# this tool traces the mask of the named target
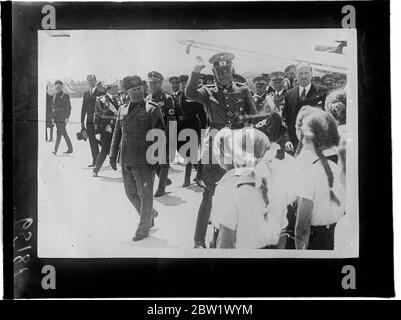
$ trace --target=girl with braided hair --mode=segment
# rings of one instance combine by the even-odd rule
[[[341,169],[336,163],[337,159],[337,155],[329,155],[327,151],[338,145],[339,140],[339,136],[335,119],[328,113],[320,109],[316,109],[303,119],[302,131],[304,138],[304,148],[314,157],[307,157],[309,163],[306,163],[296,179],[295,190],[298,205],[295,232],[296,249],[334,250],[334,233],[336,224],[344,214],[345,200],[345,189],[341,183],[339,177],[341,173]]]
[[[231,152],[231,158],[234,169],[230,170],[232,175],[237,177],[230,182],[235,188],[229,187],[224,182],[224,177],[217,184],[212,212],[218,211],[218,218],[219,228],[217,243],[217,248],[239,248],[243,249],[278,248],[286,247],[281,241],[285,237],[281,237],[282,230],[287,227],[287,205],[295,200],[295,194],[293,199],[289,199],[289,194],[282,183],[283,177],[276,172],[273,162],[277,154],[277,148],[273,147],[268,138],[262,131],[249,127],[232,132],[232,147],[228,148]],[[229,191],[230,200],[226,200]]]
[[[302,107],[298,113],[296,120],[295,128],[296,130],[296,134],[299,141],[294,157],[298,157],[303,147],[303,138],[304,138],[302,130],[302,123],[303,119],[313,112],[314,108],[309,105],[307,105]]]

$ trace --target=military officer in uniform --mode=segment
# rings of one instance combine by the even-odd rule
[[[207,74],[205,75],[204,84],[206,85],[210,85],[214,84],[214,76],[211,74]]]
[[[261,76],[257,76],[252,79],[252,81],[255,86],[256,90],[254,94],[253,98],[255,102],[255,106],[258,112],[262,112],[263,110],[263,105],[267,92],[266,93],[267,83],[268,81],[265,77]]]
[[[121,165],[125,191],[128,198],[139,214],[140,218],[133,241],[139,241],[145,238],[149,235],[149,231],[154,224],[154,219],[157,215],[157,211],[153,209],[153,189],[155,173],[153,162],[154,159],[147,158],[146,152],[151,142],[146,141],[146,135],[148,131],[154,128],[164,129],[164,122],[162,113],[158,105],[150,100],[145,101],[144,96],[142,79],[138,76],[131,76],[123,78],[123,85],[129,96],[129,102],[120,106],[117,115],[117,119],[110,150],[110,164],[113,169],[117,171],[117,155],[121,143]]]
[[[216,54],[208,60],[213,66],[213,72],[216,83],[212,85],[198,87],[201,70],[206,66],[199,56],[198,61],[191,75],[185,94],[189,99],[194,100],[204,105],[210,122],[210,128],[219,130],[227,126],[234,129],[243,127],[242,115],[251,114],[256,114],[256,110],[255,105],[249,90],[245,85],[233,82],[233,77],[234,71],[232,61],[234,57],[233,53],[224,52]],[[209,155],[208,159],[205,159],[208,164],[202,164],[202,170],[201,177],[206,187],[204,191],[202,201],[198,213],[194,238],[195,242],[195,248],[206,248],[205,240],[211,209],[212,199],[217,181],[224,175],[225,171],[216,163],[212,163],[212,147],[210,139],[210,129],[203,139],[202,154],[202,162],[205,156]]]
[[[193,129],[197,134],[199,147],[201,142],[201,129],[206,129],[207,125],[207,116],[204,107],[201,103],[188,99],[184,93],[188,79],[188,75],[180,75],[179,79],[180,83],[180,89],[183,94],[180,94],[178,104],[176,105],[177,115],[177,122],[178,134],[184,129]],[[190,181],[192,168],[193,164],[200,174],[200,167],[201,165],[197,155],[181,154],[182,157],[189,159],[186,165],[183,187],[188,187],[191,183]],[[180,149],[187,141],[177,141],[177,149],[179,152]],[[197,172],[196,182],[199,177]],[[202,86],[201,81],[198,86]]]
[[[158,188],[154,196],[159,197],[164,195],[166,186],[172,183],[170,179],[168,179],[169,161],[169,122],[173,121],[172,125],[176,125],[176,114],[174,102],[172,96],[164,92],[161,87],[164,77],[159,72],[155,71],[150,71],[148,75],[149,86],[152,93],[146,97],[146,101],[151,101],[157,104],[160,108],[163,115],[165,125],[166,139],[166,154],[167,164],[158,164],[156,172],[159,178],[159,183]]]
[[[146,81],[147,80],[143,80],[144,98],[145,96],[145,98],[147,97],[149,88]]]
[[[256,91],[253,97],[255,104],[256,110],[261,114],[269,114],[273,112],[279,112],[279,110],[276,106],[274,102],[274,96],[272,92],[267,92],[266,90],[268,81],[266,77],[262,76],[256,76],[252,80],[256,87]]]
[[[109,153],[110,147],[115,125],[116,120],[116,116],[119,106],[117,98],[114,94],[118,87],[118,83],[111,83],[105,85],[105,94],[97,98],[95,106],[94,123],[95,132],[100,133],[101,149],[97,157],[93,171],[93,175],[96,177],[102,166],[106,158]]]
[[[70,139],[66,130],[66,126],[69,120],[70,115],[71,111],[71,106],[70,99],[69,95],[63,92],[63,82],[60,80],[56,80],[55,83],[57,93],[54,95],[52,105],[53,112],[52,117],[52,122],[56,123],[57,135],[55,144],[55,148],[52,154],[56,155],[58,150],[59,145],[61,141],[61,137],[63,136],[66,142],[68,150],[63,153],[69,154],[73,152],[73,147]]]
[[[322,83],[321,77],[317,76],[312,76],[311,80],[312,82],[313,83],[321,85]]]
[[[332,89],[336,88],[336,80],[335,75],[328,73],[321,77],[321,84],[327,87],[328,90],[334,90]]]
[[[171,84],[172,90],[171,95],[173,98],[175,103],[176,101],[177,103],[179,95],[183,94],[182,93],[182,91],[180,89],[180,84],[179,77],[175,76],[173,76],[169,78],[169,83]]]
[[[274,90],[271,84],[270,74],[268,73],[262,73],[262,77],[264,77],[267,81],[267,87],[266,92],[269,93],[274,91]]]
[[[284,108],[286,91],[284,87],[284,83],[285,73],[280,71],[275,71],[270,74],[271,84],[272,87],[274,91],[273,92],[273,100],[277,109],[278,109],[280,116],[282,115],[282,112]]]
[[[294,88],[296,84],[295,85],[294,81],[296,78],[296,66],[294,65],[290,65],[285,68],[285,76],[287,80],[288,78],[289,84],[289,89]]]

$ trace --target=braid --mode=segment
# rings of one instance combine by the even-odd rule
[[[328,179],[329,186],[330,190],[330,199],[338,205],[340,204],[340,202],[336,195],[334,193],[332,189],[333,188],[334,178],[333,173],[330,167],[326,158],[323,154],[322,151],[319,146],[316,146],[315,149],[316,149],[316,153],[318,156],[322,164]]]
[[[268,190],[266,177],[262,177],[260,189],[261,189],[263,199],[266,205],[266,207],[269,203],[268,194]]]
[[[295,157],[297,157],[300,153],[303,147],[303,143],[304,135],[302,131],[301,130],[299,142],[295,153],[294,156]]]

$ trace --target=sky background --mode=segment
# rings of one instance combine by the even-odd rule
[[[186,53],[186,46],[178,43],[178,40],[193,40],[210,44],[227,46],[236,55],[234,63],[237,74],[250,73],[269,73],[273,71],[282,70],[289,64],[291,58],[337,65],[343,65],[349,62],[350,54],[347,49],[345,56],[327,53],[321,53],[314,50],[315,45],[335,45],[334,40],[352,40],[353,32],[345,29],[328,29],[304,30],[300,29],[276,30],[251,30],[103,30],[39,31],[39,74],[41,79],[53,80],[57,78],[79,80],[84,80],[87,74],[96,74],[98,79],[103,81],[118,79],[128,75],[138,74],[145,79],[148,72],[154,70],[161,72],[165,76],[177,75],[190,72],[194,66],[196,56],[201,55],[206,63],[205,73],[212,73],[208,59],[217,52],[192,47],[189,54]],[[69,33],[70,37],[51,37],[51,34]],[[244,54],[244,50],[258,52],[257,55]]]

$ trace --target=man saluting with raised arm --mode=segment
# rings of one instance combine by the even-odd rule
[[[185,91],[185,95],[189,98],[205,105],[206,111],[210,120],[210,128],[203,141],[202,152],[212,155],[212,147],[210,139],[210,130],[215,129],[219,130],[225,127],[229,127],[233,129],[238,129],[243,127],[243,121],[241,117],[246,114],[255,114],[257,113],[253,99],[247,86],[233,81],[234,68],[232,62],[234,56],[232,53],[225,52],[216,54],[208,60],[213,66],[212,70],[215,78],[215,84],[198,87],[201,71],[205,66],[201,57],[197,57],[197,63],[190,77],[189,83]],[[225,171],[215,162],[213,164],[209,156],[209,163],[202,165],[201,179],[205,185],[202,201],[198,213],[195,233],[194,237],[195,243],[195,248],[206,248],[205,239],[211,211],[212,199],[217,181],[224,175]],[[204,154],[201,159],[204,161]]]

